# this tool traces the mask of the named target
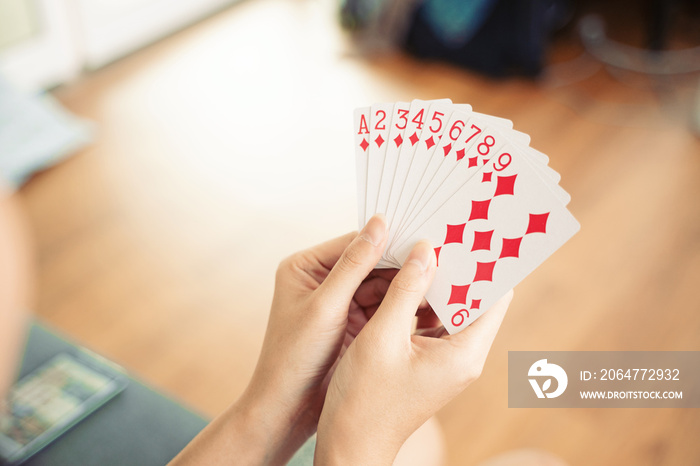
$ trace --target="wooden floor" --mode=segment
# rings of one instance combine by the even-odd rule
[[[372,102],[447,97],[472,104],[476,110],[514,120],[516,128],[532,135],[533,146],[549,154],[573,200],[569,206],[582,224],[582,231],[520,285],[481,379],[438,414],[447,436],[450,465],[467,465],[512,448],[537,447],[550,450],[576,465],[700,465],[700,411],[675,409],[535,410],[507,409],[507,350],[700,350],[700,141],[687,129],[693,83],[673,81],[654,94],[646,81],[594,68],[584,81],[579,68],[556,67],[556,79],[492,81],[450,66],[417,62],[400,55],[361,57],[338,29],[329,2],[262,0],[241,4],[54,92],[71,111],[97,122],[96,142],[64,163],[37,176],[21,191],[35,229],[40,269],[36,312],[41,318],[86,345],[125,366],[138,377],[213,417],[242,392],[253,370],[264,332],[276,265],[285,255],[355,228],[355,193],[351,127],[352,108]],[[555,59],[565,61],[576,56],[576,47],[557,47]]]

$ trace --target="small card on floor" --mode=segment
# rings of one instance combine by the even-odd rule
[[[529,146],[530,136],[513,129],[512,121],[474,112],[469,104],[454,104],[448,99],[434,100],[375,104],[355,110],[355,147],[357,174],[358,218],[360,229],[376,213],[385,214],[389,230],[389,239],[378,268],[400,268],[414,245],[422,239],[428,239],[435,248],[437,271],[426,299],[451,335],[463,330],[543,262],[577,232],[580,226],[567,208],[571,196],[559,186],[560,175],[548,166],[549,157]]]

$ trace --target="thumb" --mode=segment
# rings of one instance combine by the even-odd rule
[[[328,275],[321,284],[317,291],[324,301],[345,307],[349,304],[358,287],[373,269],[381,257],[387,238],[387,226],[383,215],[374,215],[350,244],[345,249],[333,266]]]
[[[413,323],[413,318],[425,294],[428,290],[434,277],[436,266],[435,252],[429,242],[421,241],[416,244],[406,260],[402,268],[394,278],[382,302],[370,323],[384,334],[393,334],[401,337],[410,337]]]
[[[454,354],[459,358],[467,358],[478,363],[483,367],[490,348],[501,325],[513,296],[513,291],[511,290],[502,297],[486,312],[477,319],[468,327],[456,334],[446,336],[445,338],[452,341],[457,348],[461,349]]]

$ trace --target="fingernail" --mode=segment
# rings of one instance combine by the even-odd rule
[[[421,241],[415,245],[405,262],[412,263],[418,266],[422,272],[425,272],[431,264],[435,253],[431,245],[426,241]]]
[[[380,214],[376,214],[370,219],[361,232],[361,238],[375,246],[377,246],[382,243],[386,234],[386,223],[384,215]]]

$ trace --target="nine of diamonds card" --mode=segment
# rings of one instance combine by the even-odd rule
[[[436,278],[425,297],[450,334],[465,328],[531,272],[578,231],[581,226],[566,208],[571,196],[559,186],[560,175],[548,166],[549,159],[546,155],[529,147],[530,136],[514,130],[511,121],[472,111],[471,105],[452,103],[448,98],[442,100],[383,103],[354,110],[354,126],[358,191],[358,221],[360,229],[376,213],[385,214],[389,228],[388,244],[378,267],[400,268],[414,244],[421,239],[428,239],[434,247],[437,260]]]

